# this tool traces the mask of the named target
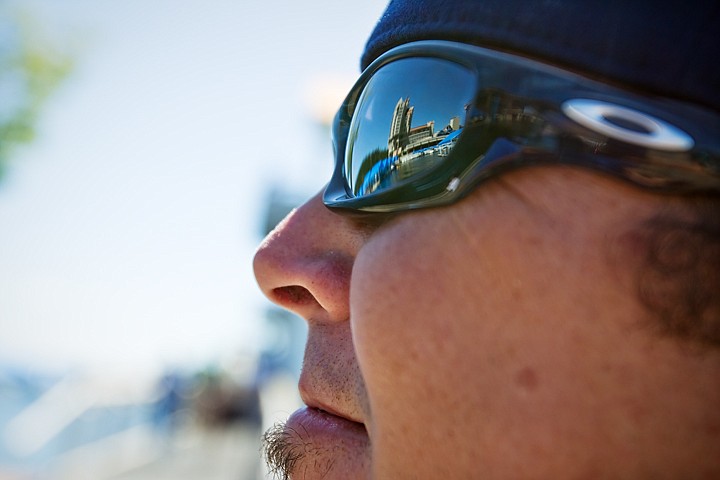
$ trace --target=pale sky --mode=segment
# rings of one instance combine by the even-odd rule
[[[17,0],[3,3],[21,5],[51,34],[74,47],[76,68],[44,109],[37,142],[19,152],[0,187],[0,361],[57,369],[93,367],[131,369],[200,364],[261,344],[259,324],[265,304],[252,277],[251,261],[270,188],[276,184],[305,196],[326,182],[332,163],[328,133],[312,123],[312,108],[325,100],[313,97],[312,89],[329,92],[328,80],[338,78],[345,90],[358,74],[358,62],[364,43],[387,1],[287,0]]]

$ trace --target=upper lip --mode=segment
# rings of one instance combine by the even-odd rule
[[[342,407],[335,406],[324,400],[312,386],[301,377],[299,387],[300,396],[303,402],[310,408],[318,409],[330,414],[356,423],[363,424],[363,421],[346,412]]]

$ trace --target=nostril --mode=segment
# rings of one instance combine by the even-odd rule
[[[273,289],[273,294],[276,302],[282,305],[306,305],[312,303],[317,303],[310,291],[301,286],[293,285]]]

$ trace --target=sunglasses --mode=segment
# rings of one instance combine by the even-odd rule
[[[362,74],[337,113],[332,128],[335,170],[322,199],[330,209],[361,212],[392,212],[450,204],[463,197],[483,181],[513,169],[529,165],[564,164],[593,169],[650,189],[671,193],[720,192],[720,115],[706,108],[674,100],[643,96],[521,57],[464,44],[441,41],[421,41],[394,48],[378,58]]]

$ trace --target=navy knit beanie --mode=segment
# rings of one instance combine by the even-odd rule
[[[382,53],[397,45],[419,40],[452,40],[514,53],[556,65],[599,80],[616,84],[646,93],[688,101],[720,111],[720,0],[399,0],[392,0],[368,41],[361,63],[363,69]]]

